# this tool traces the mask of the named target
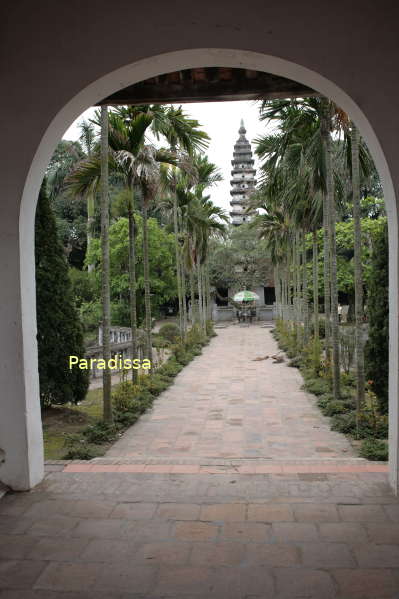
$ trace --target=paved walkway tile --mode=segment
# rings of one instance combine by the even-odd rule
[[[275,364],[271,358],[255,362],[256,358],[274,355],[278,349],[270,331],[257,325],[242,327],[236,325],[219,330],[209,347],[179,374],[174,385],[157,400],[151,413],[146,415],[109,450],[107,457],[155,457],[265,458],[269,459],[349,457],[355,455],[345,436],[330,430],[328,420],[321,415],[312,396],[301,390],[302,379],[297,369],[287,367],[287,363]]]
[[[205,351],[179,375],[175,384],[155,402],[154,409],[124,435],[105,457],[86,463],[51,464],[44,481],[30,493],[9,493],[0,500],[0,599],[397,599],[399,595],[399,503],[390,490],[385,466],[356,458],[345,438],[329,430],[328,424],[315,407],[313,398],[300,390],[300,374],[284,364],[274,365],[268,360],[252,363],[253,358],[277,351],[268,329],[255,326],[223,328]]]

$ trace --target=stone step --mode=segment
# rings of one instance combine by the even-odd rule
[[[103,457],[87,461],[73,460],[67,463],[63,461],[58,467],[53,462],[45,468],[49,473],[56,469],[67,472],[125,472],[171,474],[291,474],[314,473],[387,473],[389,468],[386,462],[373,462],[360,458],[338,459],[294,459],[290,460],[238,459],[230,460],[195,458],[188,459],[159,458],[155,457],[147,458],[107,458]]]

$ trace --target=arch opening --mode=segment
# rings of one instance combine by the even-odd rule
[[[345,110],[358,127],[369,148],[381,178],[388,219],[390,246],[390,459],[390,480],[396,491],[398,482],[398,441],[397,418],[398,358],[396,349],[397,343],[398,298],[396,277],[398,247],[397,243],[398,231],[396,200],[390,172],[381,146],[372,126],[361,109],[352,98],[332,82],[321,75],[302,66],[276,57],[241,50],[200,48],[195,50],[184,50],[156,56],[123,67],[90,84],[68,102],[53,119],[41,141],[34,156],[24,188],[21,204],[19,225],[20,241],[20,266],[21,310],[23,337],[24,385],[30,396],[27,414],[28,448],[33,473],[29,477],[31,486],[40,480],[42,473],[42,450],[36,436],[41,435],[37,367],[35,287],[34,272],[34,222],[36,202],[45,170],[58,141],[71,123],[86,109],[119,90],[146,79],[181,69],[208,67],[225,67],[251,69],[298,81],[328,97]]]

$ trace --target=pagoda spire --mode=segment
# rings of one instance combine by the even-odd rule
[[[232,165],[233,169],[231,172],[232,176],[230,193],[232,197],[230,204],[232,208],[230,213],[232,225],[240,225],[251,220],[254,213],[245,213],[248,203],[249,198],[255,190],[256,181],[255,179],[256,171],[254,168],[254,161],[250,144],[245,136],[246,132],[243,119],[241,119],[239,131],[239,138],[234,146]]]

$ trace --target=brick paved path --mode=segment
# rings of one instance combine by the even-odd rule
[[[299,391],[300,380],[296,371],[285,366],[250,360],[274,349],[267,330],[255,326],[250,329],[231,327],[221,331],[206,352],[177,377],[176,385],[156,401],[154,412],[127,433],[108,455],[89,464],[50,464],[45,481],[30,493],[7,494],[0,502],[0,599],[378,599],[399,597],[399,502],[391,495],[384,467],[354,458],[345,440],[325,429],[325,422],[315,410],[312,399]],[[180,411],[176,419],[171,418],[169,409]]]
[[[270,356],[279,351],[269,329],[254,325],[248,327],[232,326],[217,331],[218,335],[202,355],[196,358],[177,378],[175,384],[156,401],[152,412],[144,417],[108,452],[107,456],[130,457],[142,456],[246,458],[299,458],[342,457],[354,455],[350,445],[343,435],[331,431],[328,422],[315,405],[315,398],[301,390],[302,379],[297,369],[287,367],[286,363],[274,364],[273,360],[253,361],[258,357]]]

